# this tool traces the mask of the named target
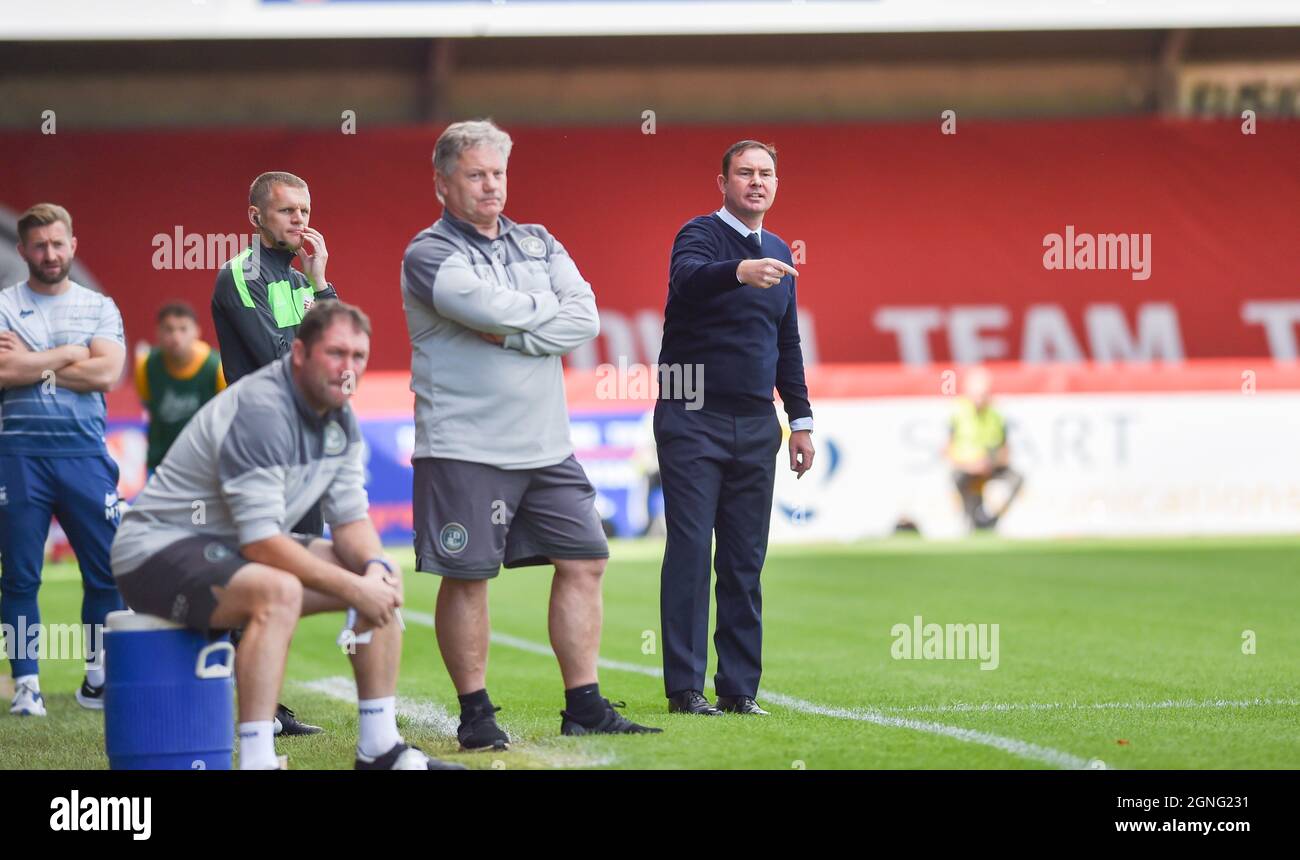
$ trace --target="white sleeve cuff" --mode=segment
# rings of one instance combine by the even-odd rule
[[[791,432],[808,431],[812,431],[813,427],[813,418],[810,416],[800,418],[790,421],[790,428]]]

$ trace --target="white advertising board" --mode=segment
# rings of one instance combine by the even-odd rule
[[[1300,531],[1300,392],[1248,394],[1212,393],[1009,395],[995,401],[1007,420],[1012,466],[1026,477],[1022,491],[997,529],[1002,536],[1018,537],[1275,533]],[[910,520],[929,538],[957,537],[968,532],[949,469],[942,456],[953,402],[945,397],[814,402],[816,458],[814,469],[798,482],[789,471],[784,450],[779,461],[772,524],[772,541],[850,540],[890,534],[901,520]],[[990,484],[990,497],[1002,488]]]

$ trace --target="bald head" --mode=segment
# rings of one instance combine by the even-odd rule
[[[992,382],[991,374],[984,367],[976,367],[969,371],[964,379],[963,393],[980,409],[986,408],[991,398]]]

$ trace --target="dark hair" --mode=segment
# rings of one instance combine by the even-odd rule
[[[168,303],[162,306],[159,310],[157,316],[157,323],[161,323],[168,318],[177,317],[186,318],[194,321],[197,325],[198,319],[195,311],[189,304],[177,301]]]
[[[371,325],[368,316],[359,308],[336,299],[323,299],[315,302],[302,321],[297,331],[296,338],[301,341],[308,352],[323,335],[335,322],[338,317],[345,316],[350,320],[354,328],[369,336],[371,335]]]
[[[771,157],[775,168],[777,161],[777,152],[774,144],[766,144],[756,140],[746,139],[737,142],[731,145],[724,154],[722,160],[722,175],[725,177],[729,176],[729,170],[733,157],[751,149],[762,149]]]

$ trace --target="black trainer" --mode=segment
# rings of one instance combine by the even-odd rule
[[[83,683],[75,695],[75,699],[81,707],[92,710],[104,710],[104,684],[97,687],[92,686],[88,679],[83,679]]]
[[[282,704],[277,704],[274,720],[274,736],[311,735],[324,732],[323,728],[300,721],[292,710]]]
[[[488,749],[502,751],[507,750],[509,746],[509,736],[498,726],[494,715],[501,708],[494,706],[472,708],[468,711],[462,711],[460,723],[457,730],[457,736],[462,750],[475,751]]]
[[[625,702],[611,702],[607,699],[602,699],[605,705],[605,711],[601,718],[593,724],[580,723],[566,711],[561,711],[562,720],[561,735],[575,736],[593,734],[630,734],[661,733],[663,729],[640,725],[632,722],[621,715],[614,709],[627,707]]]
[[[366,757],[358,751],[355,763],[355,770],[467,770],[467,766],[457,763],[447,762],[432,758],[417,747],[399,741],[395,746],[386,753],[377,757]]]

